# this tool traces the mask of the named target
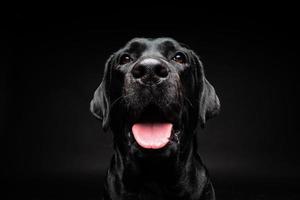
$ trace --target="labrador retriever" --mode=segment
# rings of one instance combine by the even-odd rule
[[[215,193],[207,171],[201,160],[197,150],[197,130],[205,125],[206,121],[219,113],[220,109],[220,102],[213,87],[205,77],[203,66],[197,54],[187,46],[171,38],[134,38],[122,48],[110,56],[105,66],[102,82],[95,92],[89,107],[94,116],[100,120],[104,131],[113,132],[114,152],[106,177],[103,200],[127,200],[144,200],[148,199],[159,200],[163,199],[182,200],[215,200]]]

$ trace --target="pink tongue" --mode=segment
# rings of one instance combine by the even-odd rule
[[[132,132],[136,141],[141,147],[149,149],[158,149],[164,147],[168,142],[171,134],[172,126],[174,126],[170,123],[137,123],[132,126]]]

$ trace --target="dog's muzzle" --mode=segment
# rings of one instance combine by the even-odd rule
[[[157,57],[142,57],[133,65],[129,73],[125,87],[125,103],[126,101],[129,115],[131,132],[138,145],[144,149],[160,149],[168,145],[172,139],[174,134],[177,130],[178,119],[180,115],[180,103],[178,86],[176,79],[172,78],[172,67],[165,59]]]

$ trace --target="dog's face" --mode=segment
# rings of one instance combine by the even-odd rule
[[[218,113],[220,106],[219,101],[214,89],[205,78],[204,74],[203,67],[198,57],[192,50],[185,46],[170,38],[159,38],[155,39],[135,38],[127,43],[124,47],[112,55],[107,61],[102,82],[95,92],[93,100],[91,102],[91,111],[97,118],[101,119],[104,130],[112,129],[115,143],[123,151],[139,155],[146,154],[150,152],[160,152],[165,156],[169,156],[185,146],[190,144],[194,135],[194,131],[198,123],[203,126],[208,118],[210,118]]]

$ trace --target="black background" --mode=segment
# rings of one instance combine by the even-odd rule
[[[11,12],[4,19],[4,35],[2,39],[5,49],[1,75],[1,170],[3,190],[12,197],[20,195],[34,199],[60,199],[69,198],[94,199],[101,196],[102,181],[112,153],[112,135],[102,132],[100,124],[89,112],[89,103],[95,90],[100,83],[106,58],[133,37],[157,37],[168,36],[187,44],[200,55],[204,64],[208,80],[214,85],[222,105],[221,115],[209,121],[206,128],[199,135],[199,152],[210,173],[215,184],[218,199],[296,199],[300,197],[298,192],[300,173],[299,152],[299,134],[296,130],[298,102],[295,97],[298,92],[297,71],[299,50],[297,28],[299,23],[292,10],[282,10],[270,12],[251,11],[246,13],[242,10],[238,13],[212,11],[210,14],[203,14],[197,9],[192,10],[178,6],[176,11],[163,8],[146,11],[140,8],[130,12],[121,8],[106,15],[104,6],[97,11],[36,11],[20,10]]]

